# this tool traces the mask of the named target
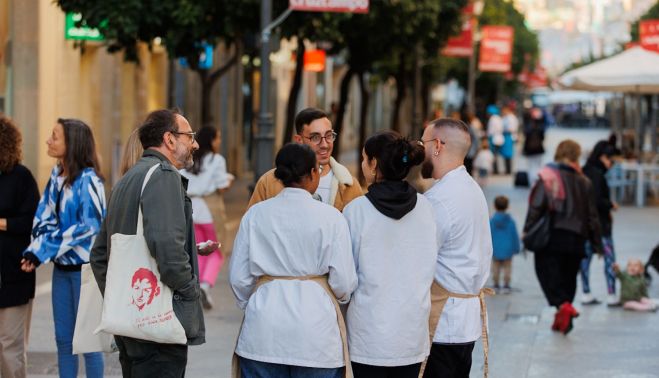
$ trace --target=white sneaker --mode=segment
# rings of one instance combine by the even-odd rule
[[[607,306],[613,307],[621,305],[618,296],[615,294],[608,294],[607,299]]]
[[[212,298],[210,294],[210,287],[207,283],[203,283],[200,285],[201,291],[201,299],[203,308],[209,310],[213,308],[214,304]]]
[[[597,298],[593,297],[591,293],[583,293],[581,300],[581,303],[584,305],[592,305],[599,304],[600,302]]]

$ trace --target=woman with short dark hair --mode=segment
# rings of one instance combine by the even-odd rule
[[[23,254],[22,269],[27,272],[32,272],[35,268],[44,263],[53,262],[52,293],[53,311],[60,377],[77,377],[79,356],[72,354],[72,344],[81,286],[81,266],[89,262],[90,251],[106,212],[105,194],[92,130],[84,122],[74,119],[58,119],[47,142],[49,156],[57,160],[38,206],[32,229],[32,241]],[[87,377],[103,377],[103,353],[84,353]]]
[[[430,292],[436,265],[437,251],[436,228],[431,203],[404,180],[411,168],[422,163],[425,156],[425,149],[416,142],[410,142],[393,131],[384,131],[368,138],[362,151],[362,168],[368,188],[367,194],[352,201],[344,210],[351,234],[354,261],[357,268],[358,284],[347,312],[347,321],[351,360],[355,378],[366,377],[383,377],[418,378],[422,361],[428,356],[430,348],[429,332]]]
[[[550,305],[558,308],[551,329],[566,334],[573,328],[573,319],[579,315],[572,305],[576,293],[577,279],[581,261],[585,256],[585,241],[591,242],[595,253],[602,253],[600,227],[591,183],[582,173],[578,162],[581,154],[581,148],[577,142],[567,139],[558,144],[554,158],[555,162],[547,165],[539,173],[539,179],[531,190],[528,211],[524,228],[525,235],[543,218],[548,217],[550,222],[548,243],[535,251],[535,270],[542,289]]]
[[[32,306],[32,300],[35,294],[35,272],[24,272],[20,269],[22,253],[29,244],[32,221],[39,201],[39,191],[35,180],[30,171],[20,163],[22,158],[21,149],[22,138],[20,132],[10,119],[0,114],[0,177],[0,377],[27,377],[26,351],[29,334]]]
[[[350,368],[345,337],[345,326],[341,324],[343,319],[337,302],[346,304],[358,282],[351,251],[349,230],[345,220],[337,209],[311,198],[317,188],[320,176],[316,155],[310,147],[300,144],[287,144],[277,154],[275,175],[286,187],[277,196],[252,206],[243,217],[236,239],[230,263],[230,283],[239,306],[245,311],[244,321],[239,335],[236,350],[240,367],[233,371],[244,378],[259,377],[300,377],[337,378],[342,376],[343,367]]]

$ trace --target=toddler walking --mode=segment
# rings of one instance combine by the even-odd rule
[[[495,157],[489,147],[488,138],[482,138],[480,148],[473,162],[474,174],[476,180],[478,184],[482,187],[486,186],[487,184],[488,177],[492,169]]]
[[[498,291],[500,287],[499,283],[500,273],[503,269],[504,279],[503,294],[509,294],[511,290],[510,286],[512,266],[512,256],[520,252],[520,241],[515,222],[511,216],[506,212],[509,204],[509,199],[505,196],[496,196],[494,203],[496,212],[490,220],[490,227],[491,231],[493,248],[492,275],[494,282],[494,289]]]
[[[648,297],[647,285],[644,275],[644,268],[642,262],[638,259],[631,259],[627,262],[626,272],[621,271],[618,263],[612,264],[617,277],[620,281],[621,289],[621,294],[620,301],[623,305],[623,309],[635,311],[656,311],[657,307],[656,303]]]

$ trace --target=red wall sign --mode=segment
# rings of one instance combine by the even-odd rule
[[[473,52],[473,32],[476,21],[473,17],[473,3],[471,3],[464,8],[463,7],[462,16],[463,21],[461,34],[459,36],[451,37],[447,40],[447,45],[442,49],[441,54],[445,56],[458,57],[470,57]]]
[[[289,0],[289,8],[293,10],[304,11],[329,12],[358,13],[368,13],[369,7],[369,0]]]
[[[512,52],[513,38],[514,32],[512,27],[508,26],[483,26],[481,30],[482,36],[480,51],[479,65],[478,67],[481,72],[508,72],[511,68]]]
[[[639,25],[640,43],[643,48],[654,51],[659,52],[659,20],[655,19],[656,20],[645,20],[640,22]]]

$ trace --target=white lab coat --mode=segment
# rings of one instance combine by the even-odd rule
[[[387,217],[378,211],[366,197],[359,197],[346,206],[343,213],[349,224],[359,283],[348,308],[347,317],[348,338],[351,360],[358,363],[379,366],[403,366],[422,362],[429,353],[428,322],[430,307],[430,288],[434,275],[437,251],[436,229],[432,207],[426,198],[418,194],[415,208],[399,220]]]
[[[252,294],[258,277],[263,275],[282,276],[329,275],[329,284],[340,303],[347,303],[358,282],[351,251],[349,231],[346,221],[338,210],[312,198],[311,194],[303,189],[286,188],[275,197],[252,206],[242,219],[235,243],[230,263],[230,283],[239,307],[245,310],[245,319],[239,336],[236,352],[239,356],[257,361],[298,366],[325,368],[336,368],[344,366],[341,342],[334,305],[324,289],[317,282],[296,280],[277,280],[262,285]]]
[[[448,291],[460,294],[478,294],[488,280],[493,250],[489,222],[488,207],[482,190],[467,172],[463,165],[449,172],[424,193],[434,208],[439,244],[435,276],[435,280]],[[445,306],[432,342],[446,344],[471,342],[480,338],[482,329],[479,298],[456,298],[450,297]]]

